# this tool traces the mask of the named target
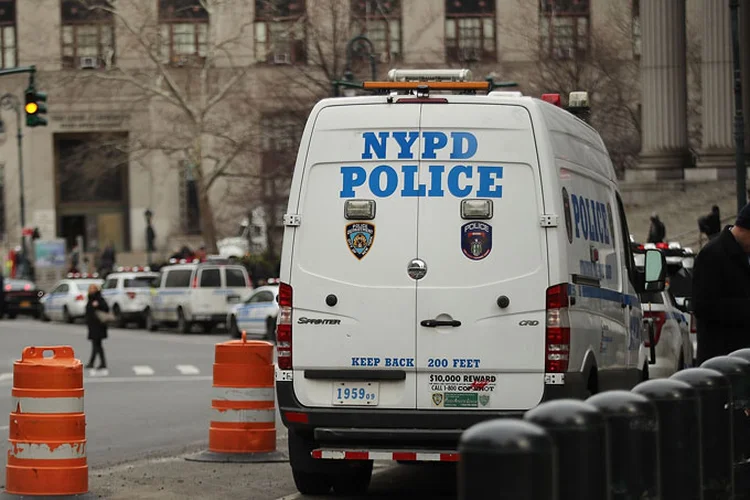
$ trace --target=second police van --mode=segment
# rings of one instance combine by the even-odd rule
[[[364,87],[377,95],[324,99],[313,108],[303,133],[292,182],[284,232],[279,291],[277,399],[282,418],[289,431],[290,462],[297,488],[306,494],[364,491],[369,485],[373,460],[456,461],[460,433],[477,422],[499,416],[519,415],[548,399],[566,397],[582,398],[605,389],[629,389],[649,375],[639,291],[664,289],[664,256],[657,250],[647,252],[644,274],[635,268],[624,209],[611,159],[598,133],[573,113],[587,107],[586,93],[571,94],[584,105],[562,110],[557,94],[538,99],[492,89],[492,82],[469,82],[469,70],[391,70],[388,82],[365,82]]]

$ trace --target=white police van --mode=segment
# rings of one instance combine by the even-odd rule
[[[151,291],[155,280],[159,278],[159,273],[151,271],[149,267],[140,267],[118,267],[115,272],[108,275],[102,287],[101,295],[107,303],[115,319],[115,324],[119,327],[125,327],[130,322],[137,322],[140,328],[147,327],[152,302]]]
[[[289,431],[290,460],[297,488],[307,494],[362,491],[368,487],[373,460],[456,461],[458,439],[464,429],[484,419],[521,414],[548,398],[583,397],[601,390],[632,387],[646,376],[648,361],[638,290],[644,288],[647,279],[634,268],[627,224],[612,164],[599,134],[574,114],[546,101],[492,90],[492,82],[468,82],[469,70],[392,70],[389,82],[365,82],[363,87],[379,95],[324,99],[313,108],[302,137],[286,213],[279,289],[277,399],[282,418]],[[646,264],[649,289],[664,289],[664,257],[654,249]],[[547,101],[560,102],[557,94],[543,96]],[[588,100],[580,92],[572,98]]]

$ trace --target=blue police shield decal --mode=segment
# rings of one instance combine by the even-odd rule
[[[487,223],[475,221],[463,225],[461,231],[461,242],[462,250],[465,256],[472,260],[480,260],[486,257],[490,252],[492,248],[492,227]]]
[[[368,223],[352,223],[347,225],[345,229],[346,239],[349,249],[356,258],[361,260],[369,251],[373,245],[375,234],[375,228],[374,224]]]

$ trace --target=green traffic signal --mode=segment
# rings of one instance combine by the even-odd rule
[[[47,106],[43,103],[47,101],[47,94],[43,92],[37,92],[33,86],[29,86],[25,92],[25,101],[26,123],[28,127],[46,126],[48,122],[46,118],[43,115],[47,113]]]

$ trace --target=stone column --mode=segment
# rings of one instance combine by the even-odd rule
[[[641,3],[640,10],[642,33],[641,76],[642,112],[642,149],[639,168],[628,175],[632,181],[653,181],[683,178],[683,170],[688,161],[688,144],[686,106],[687,97],[686,82],[686,21],[685,0],[646,0]]]
[[[733,79],[733,68],[730,13],[729,2],[725,0],[703,0],[702,71],[702,145],[699,155],[697,167],[713,169],[711,173],[695,173],[702,178],[709,179],[735,178],[733,169],[735,165],[733,123],[734,108]]]

